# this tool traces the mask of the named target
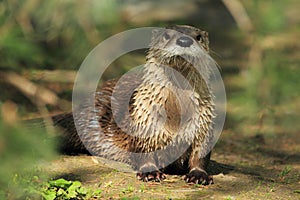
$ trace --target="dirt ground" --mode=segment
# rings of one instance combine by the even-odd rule
[[[214,175],[214,184],[207,186],[188,184],[184,182],[181,176],[174,176],[168,175],[166,180],[159,183],[155,182],[149,182],[145,183],[137,180],[134,173],[129,173],[121,172],[110,168],[96,161],[94,157],[85,155],[75,156],[62,156],[46,167],[46,171],[54,178],[64,178],[68,180],[78,180],[82,182],[84,186],[102,190],[102,199],[205,199],[224,199],[228,200],[239,199],[300,199],[300,145],[299,133],[293,133],[255,134],[246,136],[230,130],[224,130],[212,154],[212,160],[210,164],[210,173]]]

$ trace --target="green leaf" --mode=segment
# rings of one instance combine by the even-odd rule
[[[83,195],[83,196],[87,195],[88,191],[89,190],[83,187],[81,187],[77,189],[77,193]]]
[[[78,181],[74,181],[70,187],[71,188],[75,188],[76,189],[81,187],[81,183]]]
[[[45,200],[54,200],[56,197],[56,191],[50,190],[48,190],[42,193],[43,198],[45,198]]]
[[[73,183],[70,181],[68,181],[62,178],[61,179],[53,180],[54,181],[49,181],[50,186],[54,187],[58,187],[66,189]]]
[[[78,181],[74,181],[76,182],[73,182],[71,186],[67,189],[68,194],[70,195],[67,195],[71,198],[75,198],[77,195],[77,188],[78,190],[81,186],[81,183]]]
[[[100,195],[102,192],[103,191],[99,189],[97,190],[96,190],[92,193],[95,195]]]

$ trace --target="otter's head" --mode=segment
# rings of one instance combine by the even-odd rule
[[[166,29],[157,31],[153,33],[152,41],[150,46],[151,46],[148,54],[147,59],[154,59],[158,62],[162,64],[167,65],[171,67],[178,67],[189,63],[193,65],[198,61],[208,56],[209,50],[209,45],[208,34],[207,32],[191,26],[183,25],[175,25],[166,27]]]

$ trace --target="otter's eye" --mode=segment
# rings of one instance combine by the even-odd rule
[[[170,39],[170,35],[169,34],[165,32],[163,36],[166,40]]]
[[[201,41],[202,40],[202,36],[200,34],[196,36],[197,41]]]

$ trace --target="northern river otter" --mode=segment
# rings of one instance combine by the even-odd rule
[[[78,150],[83,150],[82,141],[91,154],[123,162],[128,163],[137,171],[137,177],[144,181],[154,180],[159,181],[165,178],[164,173],[181,174],[187,174],[184,179],[188,182],[207,184],[212,183],[212,177],[207,174],[206,170],[210,157],[210,153],[212,146],[213,135],[212,131],[214,114],[213,96],[207,81],[210,74],[210,64],[215,63],[209,55],[209,47],[208,32],[186,25],[168,26],[164,31],[154,32],[144,68],[138,73],[129,74],[118,80],[107,81],[94,96],[96,104],[94,108],[82,105],[76,119],[78,123],[77,131],[81,139],[78,138],[71,113],[53,117],[55,124],[66,128],[67,139],[70,145],[65,146],[75,145]]]

